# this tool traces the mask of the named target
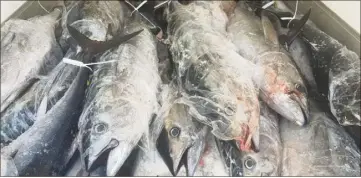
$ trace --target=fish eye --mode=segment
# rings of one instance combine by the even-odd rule
[[[306,93],[306,88],[299,84],[295,84],[295,88],[297,91],[302,93]]]
[[[170,136],[174,137],[178,137],[180,134],[180,128],[176,127],[172,127],[174,128],[171,128],[169,132]]]
[[[94,128],[95,132],[98,133],[104,133],[107,129],[107,125],[104,123],[99,123],[95,125]]]
[[[244,163],[245,167],[250,170],[254,168],[256,164],[255,160],[252,158],[250,157],[246,159]]]

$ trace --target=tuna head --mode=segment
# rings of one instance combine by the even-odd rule
[[[288,57],[284,54],[269,54],[268,58],[262,61],[260,65],[259,73],[257,73],[257,76],[263,76],[261,77],[257,77],[256,81],[260,87],[260,95],[263,100],[273,109],[280,114],[285,118],[290,120],[302,126],[306,123],[309,113],[307,93],[306,87],[303,81],[296,68],[292,64]]]
[[[171,159],[173,163],[172,167],[168,165],[168,166],[173,168],[172,172],[176,175],[183,163],[185,164],[187,171],[187,176],[192,176],[195,172],[197,166],[205,146],[205,135],[207,132],[207,128],[203,125],[197,122],[189,115],[188,110],[188,106],[181,104],[174,104],[165,120],[165,129],[167,132],[168,141],[169,145],[169,151]]]
[[[303,80],[297,68],[291,59],[291,57],[284,51],[280,49],[280,45],[277,37],[277,33],[272,23],[266,15],[262,15],[262,23],[266,41],[270,41],[274,50],[260,54],[256,59],[258,68],[254,79],[260,88],[260,94],[262,99],[273,109],[284,117],[300,125],[304,125],[306,123],[309,112],[308,105],[307,90]]]
[[[144,120],[146,113],[139,110],[128,101],[118,101],[116,102],[119,107],[114,107],[116,103],[112,103],[101,101],[102,105],[88,107],[83,116],[88,118],[87,124],[82,124],[81,132],[82,136],[80,149],[82,154],[82,159],[86,170],[90,171],[98,165],[96,163],[98,158],[109,153],[107,159],[107,176],[113,176],[116,174],[130,154],[133,149],[137,144],[144,132],[148,126],[147,120]],[[103,96],[112,92],[110,91],[101,92]]]
[[[243,176],[280,176],[281,160],[282,149],[281,140],[279,132],[279,128],[277,114],[270,109],[265,105],[262,104],[261,108],[260,127],[260,151],[256,153],[247,152],[242,152],[241,157],[243,164]]]

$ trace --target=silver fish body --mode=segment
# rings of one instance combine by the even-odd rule
[[[225,166],[222,161],[220,153],[218,150],[215,139],[216,139],[213,135],[209,134],[208,134],[206,138],[206,145],[199,164],[195,172],[194,176],[230,176]]]
[[[1,28],[1,107],[1,112],[3,112],[7,107],[33,84],[37,81],[40,76],[45,76],[59,63],[63,56],[61,49],[56,41],[54,31],[57,20],[61,13],[60,9],[56,9],[49,14],[44,16],[34,17],[27,20],[13,19],[6,22]]]
[[[171,43],[170,50],[176,65],[177,77],[179,85],[184,89],[181,94],[185,97],[184,103],[192,106],[190,111],[197,120],[207,125],[211,126],[213,134],[221,139],[230,140],[234,139],[238,141],[244,149],[250,149],[251,142],[251,138],[257,135],[255,132],[257,130],[259,117],[259,107],[257,95],[257,90],[253,83],[250,75],[254,65],[237,54],[234,45],[225,37],[225,25],[227,22],[227,17],[220,7],[219,2],[198,1],[185,5],[173,2],[167,15],[168,27],[168,31]]]
[[[75,78],[78,72],[78,66],[71,66],[62,62],[60,62],[49,74],[46,78],[44,78],[37,82],[22,96],[13,103],[2,113],[1,120],[1,144],[2,146],[6,145],[10,143],[27,130],[28,130],[40,115],[45,113],[51,109],[64,95],[70,86],[72,82]],[[42,112],[41,103],[45,101],[46,108]],[[76,54],[70,50],[69,53],[65,56],[70,57]]]
[[[282,145],[280,136],[279,132],[278,115],[264,104],[261,105],[260,130],[260,147],[259,152],[248,153],[244,152],[242,154],[242,160],[244,164],[243,171],[243,176],[281,176],[282,160]]]
[[[304,42],[308,45],[311,50],[312,56],[312,60],[311,62],[315,78],[318,85],[318,91],[323,97],[324,101],[329,103],[330,108],[326,108],[326,110],[330,109],[335,118],[354,139],[360,149],[360,127],[358,126],[360,123],[360,88],[358,87],[360,84],[360,60],[359,56],[350,50],[348,50],[345,46],[335,39],[318,28],[315,24],[310,21],[308,21],[303,28],[302,34]],[[293,12],[282,2],[277,0],[277,8],[285,12]]]
[[[242,156],[240,151],[232,141],[225,141],[217,139],[216,138],[216,142],[218,150],[221,155],[223,163],[227,169],[228,175],[234,177],[243,176],[243,165]]]
[[[83,163],[87,171],[92,170],[92,165],[103,152],[110,150],[107,161],[106,172],[108,176],[116,174],[124,162],[141,138],[143,134],[147,133],[152,114],[157,110],[157,92],[160,79],[157,69],[157,56],[154,36],[146,29],[141,33],[127,42],[112,50],[106,52],[96,61],[100,62],[113,61],[109,63],[99,65],[95,67],[94,72],[87,94],[84,110],[81,116],[79,124],[80,137],[79,144]],[[127,32],[138,30],[144,27],[139,21],[135,21],[127,26]]]
[[[125,6],[123,2],[115,1],[85,1],[79,2],[75,1],[71,1],[66,7],[67,13],[63,17],[62,25],[63,29],[62,35],[59,41],[60,45],[62,46],[63,50],[67,50],[74,42],[69,33],[66,27],[67,24],[69,24],[76,29],[88,37],[93,40],[104,41],[111,38],[116,35],[123,31],[128,15],[129,11]]]
[[[233,15],[231,15],[227,28],[228,33],[233,42],[237,47],[239,53],[247,59],[255,63],[257,67],[253,72],[254,74],[253,79],[260,90],[260,96],[269,106],[287,119],[291,120],[299,125],[303,125],[307,122],[308,111],[307,90],[302,78],[288,53],[280,47],[276,30],[267,16],[262,16],[261,20],[247,9],[245,2],[239,2],[235,10]]]
[[[82,69],[78,69],[78,73],[71,85],[62,98],[46,113],[38,118],[34,124],[29,129],[10,144],[2,148],[1,157],[8,158],[8,164],[13,165],[20,176],[38,175],[43,176],[57,175],[58,171],[64,166],[64,157],[66,156],[74,137],[73,133],[74,126],[78,121],[82,100],[85,93],[86,82],[89,70],[84,68]]]
[[[360,175],[360,151],[353,140],[345,131],[342,127],[337,124],[331,119],[329,114],[320,109],[320,104],[315,101],[311,100],[310,103],[311,108],[310,121],[305,127],[296,127],[286,120],[281,120],[280,127],[281,138],[283,145],[282,176],[356,176]]]

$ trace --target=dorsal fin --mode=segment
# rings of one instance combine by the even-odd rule
[[[294,40],[301,32],[301,30],[306,23],[309,18],[311,11],[311,7],[307,12],[301,19],[297,20],[295,19],[290,22],[290,28],[287,34],[287,40],[286,42],[287,46],[291,45],[291,44]]]
[[[268,16],[269,14],[269,12],[267,11],[262,11],[261,14],[261,20],[264,34],[265,38],[265,40],[271,43],[276,46],[279,46],[279,44],[277,32],[275,28],[270,20]]]

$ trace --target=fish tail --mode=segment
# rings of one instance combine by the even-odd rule
[[[67,28],[71,36],[79,45],[82,49],[92,53],[92,54],[96,54],[104,52],[107,50],[112,48],[118,46],[123,43],[134,37],[143,31],[143,29],[140,30],[132,33],[131,34],[121,35],[115,37],[111,40],[107,41],[102,41],[92,40],[88,38],[88,37],[77,30],[73,27],[68,24],[67,23]]]

